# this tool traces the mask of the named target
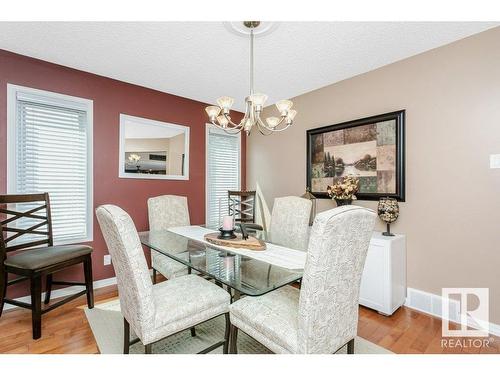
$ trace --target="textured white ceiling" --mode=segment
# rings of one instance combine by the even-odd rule
[[[47,22],[0,22],[0,48],[67,66],[208,103],[214,103],[217,97],[227,95],[235,97],[235,109],[243,109],[244,99],[249,89],[248,61],[249,51],[248,40],[228,31],[222,22],[104,22],[69,22],[65,23]],[[273,32],[255,40],[255,90],[269,95],[268,105],[284,98],[290,98],[471,35],[499,25],[498,23],[447,22],[288,22],[279,24]]]

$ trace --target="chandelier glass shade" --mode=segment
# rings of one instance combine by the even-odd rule
[[[230,110],[234,103],[234,99],[228,96],[224,96],[217,99],[217,105],[209,106],[205,108],[210,122],[217,127],[222,129],[228,133],[236,133],[244,131],[249,134],[253,127],[257,127],[262,134],[267,135],[285,130],[292,124],[298,111],[292,109],[293,102],[289,100],[280,100],[275,105],[278,111],[278,116],[267,117],[263,122],[261,115],[264,105],[268,98],[266,94],[254,92],[254,29],[259,26],[260,22],[256,21],[246,21],[243,23],[250,31],[250,94],[245,99],[245,112],[243,118],[237,123],[233,122],[230,116]]]

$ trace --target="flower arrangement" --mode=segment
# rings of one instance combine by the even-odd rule
[[[128,158],[129,161],[135,163],[139,162],[141,158],[141,156],[137,154],[130,154]]]
[[[337,182],[333,185],[327,187],[327,192],[329,196],[337,201],[340,200],[346,200],[348,201],[357,199],[355,194],[359,191],[359,179],[353,176],[344,176]]]
[[[394,236],[390,231],[390,224],[397,220],[399,213],[399,206],[397,200],[394,198],[387,197],[387,198],[383,197],[379,199],[378,211],[378,215],[380,219],[386,223],[387,227],[387,231],[382,233],[385,236]]]

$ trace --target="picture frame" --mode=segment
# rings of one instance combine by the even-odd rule
[[[324,199],[329,198],[326,188],[345,176],[352,175],[360,179],[360,189],[356,196],[358,200],[378,200],[382,197],[391,197],[403,202],[405,201],[405,109],[392,112],[307,130],[306,135],[307,144],[306,185],[315,197]]]
[[[121,113],[119,128],[119,166],[118,174],[119,178],[143,179],[184,180],[189,180],[189,154],[190,128],[187,126],[134,116]]]

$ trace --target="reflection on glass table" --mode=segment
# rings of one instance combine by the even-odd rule
[[[258,296],[299,280],[302,276],[303,270],[291,270],[273,265],[266,262],[220,249],[200,241],[193,240],[169,231],[151,231],[139,233],[142,245],[155,250],[197,271],[201,274],[208,276],[218,282],[224,284],[242,294],[253,296]]]

